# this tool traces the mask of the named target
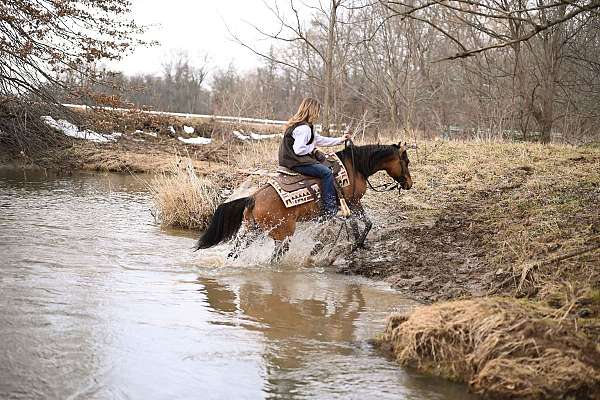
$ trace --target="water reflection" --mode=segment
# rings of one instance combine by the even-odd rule
[[[368,341],[381,331],[384,319],[392,306],[398,304],[398,299],[380,288],[324,274],[310,274],[285,271],[274,273],[264,271],[239,279],[200,277],[201,291],[212,310],[250,331],[260,332],[264,336],[265,384],[264,389],[268,398],[286,399],[319,397],[328,398],[373,398],[463,399],[467,397],[463,387],[450,385],[441,380],[426,378],[401,370],[371,347]]]

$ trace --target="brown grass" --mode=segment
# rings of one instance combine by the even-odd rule
[[[504,298],[487,298],[443,303],[416,309],[410,316],[392,315],[388,321],[388,325],[380,343],[389,346],[399,363],[441,376],[468,383],[473,391],[490,397],[538,399],[556,399],[574,396],[578,399],[597,398],[600,388],[600,348],[578,332],[574,321],[557,318],[555,310],[521,301]]]
[[[215,209],[222,200],[219,193],[219,187],[210,180],[197,175],[192,162],[189,158],[178,158],[169,171],[163,173],[154,178],[150,185],[150,190],[152,194],[158,219],[164,227],[179,227],[195,229],[205,229]]]

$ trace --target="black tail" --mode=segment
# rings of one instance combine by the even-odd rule
[[[243,217],[244,210],[248,207],[253,206],[254,202],[253,197],[245,197],[224,203],[218,206],[207,229],[197,243],[195,250],[208,248],[231,238],[235,235],[241,226]]]

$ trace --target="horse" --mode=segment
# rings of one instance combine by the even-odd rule
[[[205,232],[198,240],[195,250],[208,248],[230,239],[236,235],[244,224],[246,232],[266,232],[275,242],[275,248],[270,263],[278,262],[289,248],[289,240],[294,233],[298,222],[318,219],[321,213],[320,202],[314,201],[287,208],[275,190],[271,185],[264,185],[250,196],[223,203],[218,206]],[[349,220],[355,241],[352,250],[364,247],[366,237],[373,226],[360,201],[367,189],[368,178],[379,171],[384,171],[396,181],[395,188],[409,190],[413,184],[409,169],[409,162],[406,143],[388,145],[366,145],[360,146],[350,145],[335,153],[346,167],[350,184],[340,190],[351,212]],[[248,234],[245,238],[238,238],[242,243],[238,243],[228,256],[236,257],[242,249],[248,246],[253,239],[252,234]],[[361,233],[357,221],[362,221],[366,227]],[[319,248],[315,248],[311,254],[315,254]]]

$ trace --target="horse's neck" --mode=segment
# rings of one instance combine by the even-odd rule
[[[379,171],[386,170],[383,166],[384,163],[382,159],[366,177],[362,172],[359,172],[354,166],[351,159],[348,158],[344,160],[344,164],[349,174],[350,182],[350,197],[358,202],[364,195],[366,191],[367,187],[367,179],[372,175]]]
[[[365,180],[376,173],[385,169],[383,166],[383,160],[376,165],[374,169],[367,174],[363,174],[362,172],[357,171],[354,167],[354,165],[352,165],[352,170],[356,172],[357,176],[361,177],[361,179]],[[352,164],[351,161],[350,164]]]

